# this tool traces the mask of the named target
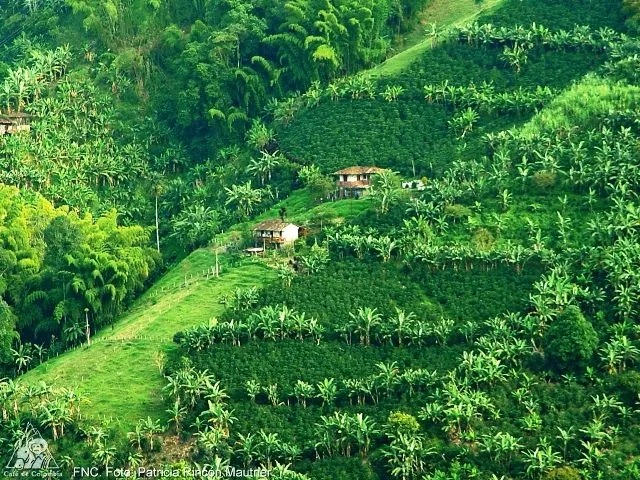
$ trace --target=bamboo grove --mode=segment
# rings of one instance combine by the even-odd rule
[[[120,312],[143,290],[146,281],[158,266],[160,259],[148,245],[148,234],[140,227],[125,227],[118,225],[115,210],[96,219],[88,215],[82,217],[65,207],[55,208],[42,198],[27,202],[13,187],[1,187],[0,192],[2,200],[2,218],[0,234],[3,273],[0,285],[2,294],[0,331],[2,368],[4,372],[21,373],[70,347],[89,340],[98,328],[114,321]]]

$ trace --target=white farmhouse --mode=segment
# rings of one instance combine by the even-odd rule
[[[295,224],[277,219],[269,219],[258,224],[253,228],[254,236],[257,242],[261,242],[264,248],[268,245],[272,245],[277,248],[282,245],[293,243],[299,236],[299,227]]]

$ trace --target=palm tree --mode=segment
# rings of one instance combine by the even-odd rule
[[[28,354],[28,347],[23,344],[19,344],[17,349],[11,349],[11,353],[13,357],[17,370],[18,375],[23,372],[27,370],[32,360],[32,356]]]
[[[394,361],[390,363],[382,363],[375,364],[379,371],[377,378],[381,381],[385,388],[387,398],[391,398],[392,388],[400,382],[399,370],[397,362]]]
[[[41,404],[40,405],[40,413],[39,417],[43,426],[51,428],[54,441],[59,437],[64,437],[64,428],[67,423],[71,422],[71,415],[68,406],[64,400],[57,399],[52,401],[47,401]]]
[[[272,129],[265,126],[264,123],[254,119],[251,127],[246,134],[246,140],[249,145],[256,150],[262,152],[267,150],[267,148],[274,140],[275,135]]]
[[[355,314],[350,312],[349,315],[352,319],[354,323],[354,329],[358,334],[360,339],[360,343],[367,346],[371,346],[371,334],[373,329],[380,325],[382,319],[382,315],[378,313],[376,308],[365,307],[365,308],[360,307]]]
[[[148,446],[149,451],[154,451],[154,440],[157,434],[163,431],[160,420],[152,420],[151,417],[146,417],[148,418],[139,422],[143,434]]]
[[[307,323],[307,332],[315,341],[316,345],[319,345],[324,334],[326,329],[318,320],[316,317],[310,319]]]
[[[185,407],[181,406],[179,401],[177,399],[170,408],[165,411],[170,415],[170,423],[172,422],[175,426],[177,435],[180,435],[181,430],[182,422],[188,411]]]
[[[545,439],[542,439],[536,450],[528,450],[523,452],[524,460],[527,475],[531,477],[539,477],[550,470],[562,461],[559,454],[553,450],[551,446],[546,443]]]
[[[383,450],[383,456],[387,461],[389,471],[394,478],[398,478],[402,480],[408,480],[418,478],[419,474],[424,472],[426,465],[425,458],[435,452],[435,449],[425,447],[423,437],[416,434],[410,434],[400,433],[393,437],[390,445]]]
[[[449,124],[453,130],[457,131],[460,139],[464,138],[468,133],[472,131],[474,126],[477,122],[479,118],[478,114],[472,107],[467,107],[467,108],[454,116],[449,122]]]
[[[611,374],[624,372],[629,362],[634,362],[640,355],[640,350],[631,343],[626,335],[619,335],[606,342],[600,350],[600,359],[607,367],[608,372]]]
[[[372,245],[374,249],[378,252],[382,259],[385,263],[389,261],[394,250],[396,250],[398,246],[397,242],[392,240],[387,236],[382,236],[374,241]]]
[[[391,85],[387,85],[381,95],[383,99],[389,102],[393,102],[397,101],[398,97],[405,91],[404,87],[400,86]]]
[[[291,464],[282,464],[276,461],[274,466],[268,471],[268,476],[274,480],[311,480],[307,475],[295,472],[291,468]]]
[[[97,444],[93,453],[93,458],[107,469],[112,462],[116,455],[116,448],[112,446],[109,446],[105,443],[101,442]]]
[[[237,418],[233,416],[233,410],[226,409],[223,404],[213,402],[209,401],[208,404],[209,408],[201,414],[204,416],[209,417],[208,421],[214,429],[221,429],[227,437],[229,434],[229,428]]]
[[[507,211],[512,200],[513,196],[508,190],[509,189],[503,189],[498,196],[498,197],[501,202],[503,211]]]
[[[217,404],[224,402],[225,400],[229,398],[227,394],[225,389],[221,387],[221,385],[219,381],[212,383],[209,378],[206,378],[204,387],[203,391],[204,397],[208,400]]]
[[[314,398],[315,391],[313,385],[300,380],[298,380],[294,387],[294,394],[299,404],[305,409],[307,405],[307,399]]]
[[[402,347],[404,339],[406,334],[411,331],[416,318],[415,313],[411,312],[407,313],[403,310],[395,306],[396,316],[391,317],[390,323],[393,327],[395,331],[398,346]]]
[[[434,325],[432,330],[435,335],[437,339],[437,343],[441,345],[446,345],[449,338],[454,329],[455,321],[441,317],[441,319]]]
[[[575,428],[572,424],[567,430],[560,428],[562,427],[557,427],[559,434],[555,437],[562,442],[563,446],[563,458],[566,462],[567,456],[567,451],[568,445],[571,441],[575,440],[576,436],[574,432]]]
[[[290,316],[291,319],[289,327],[294,335],[298,340],[303,341],[305,333],[308,331],[307,324],[306,314],[304,312],[300,313],[294,311]]]
[[[47,353],[47,349],[42,345],[33,345],[34,353],[38,356],[39,364],[42,364],[43,360],[43,356]]]
[[[431,47],[433,48],[437,44],[438,38],[438,30],[436,21],[428,24],[429,29],[425,35],[431,39]]]
[[[267,396],[267,398],[273,407],[274,406],[279,406],[278,387],[277,383],[274,384],[271,384],[264,387],[264,392]]]
[[[280,339],[283,340],[287,335],[292,323],[292,317],[298,312],[294,312],[285,305],[279,308],[278,314],[279,329]]]
[[[165,187],[162,175],[155,172],[151,178],[152,186],[152,191],[154,196],[155,202],[155,223],[156,243],[156,247],[159,254],[160,252],[160,243],[159,220],[159,200],[160,196],[164,193]]]
[[[522,448],[520,443],[521,438],[516,438],[508,433],[497,432],[493,435],[485,435],[482,439],[481,444],[483,448],[492,458],[493,462],[500,462],[508,468],[514,455],[517,455]]]
[[[277,150],[272,153],[261,151],[261,157],[258,161],[258,165],[252,164],[252,169],[249,171],[254,171],[260,175],[262,185],[265,185],[265,177],[270,183],[272,176],[272,174],[276,167],[277,167],[283,163],[283,157]]]
[[[208,425],[203,430],[199,430],[195,435],[197,439],[197,444],[201,453],[209,457],[213,456],[217,457],[217,453],[225,446],[225,442],[228,436],[226,434],[221,428],[213,428]]]
[[[272,466],[273,460],[281,446],[281,444],[277,433],[267,433],[261,430],[257,433],[259,438],[256,447],[256,455],[259,461],[264,462],[269,470]]]
[[[257,381],[253,380],[248,380],[245,385],[247,390],[247,393],[249,397],[252,402],[255,402],[256,400],[257,395],[262,391],[262,387]]]
[[[516,73],[520,73],[522,65],[526,64],[528,59],[527,51],[522,45],[521,47],[517,42],[513,47],[505,46],[503,52],[502,57],[504,61],[515,69]]]
[[[257,439],[255,433],[249,433],[246,435],[238,434],[238,440],[235,444],[239,446],[236,451],[243,460],[243,466],[246,468],[253,464],[257,454],[256,448],[257,444]]]
[[[372,437],[379,433],[379,430],[373,420],[367,416],[366,416],[361,413],[357,413],[353,423],[353,435],[360,449],[360,454],[365,459],[368,455],[372,439]]]
[[[400,193],[400,185],[399,178],[397,173],[389,170],[384,170],[375,176],[371,189],[371,196],[378,202],[380,213],[384,214],[388,212],[391,203],[397,199]]]
[[[250,182],[245,183],[247,184],[238,185],[234,185],[230,188],[225,188],[228,197],[226,203],[227,205],[231,204],[235,204],[244,217],[249,217],[252,213],[257,205],[259,205],[262,201],[263,195],[263,191],[258,189],[253,189]]]
[[[338,392],[336,383],[334,378],[325,378],[324,380],[317,384],[317,388],[318,392],[317,397],[322,399],[322,405],[324,406],[332,404],[336,398]]]
[[[134,426],[134,431],[126,433],[130,442],[135,446],[138,451],[142,451],[142,447],[144,438],[143,424],[140,422]],[[101,442],[102,436],[97,440],[97,443]]]
[[[287,264],[283,263],[279,263],[276,268],[277,275],[279,279],[284,283],[282,284],[288,288],[291,287],[292,280],[295,276],[295,271]]]

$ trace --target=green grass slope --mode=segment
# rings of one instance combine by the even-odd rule
[[[202,273],[215,264],[212,250],[197,250],[158,281],[112,329],[107,329],[96,335],[90,347],[82,347],[47,362],[23,376],[22,382],[33,383],[43,381],[56,386],[76,387],[90,401],[87,410],[91,419],[111,418],[119,420],[122,429],[129,428],[143,417],[163,418],[165,408],[161,391],[164,381],[158,366],[158,359],[171,348],[173,335],[180,330],[205,322],[221,313],[225,307],[219,302],[223,296],[237,288],[259,285],[270,280],[275,274],[262,263],[247,260],[237,267],[225,267],[220,277],[207,280]]]
[[[485,14],[501,4],[505,0],[488,0],[481,2],[474,0],[434,0],[427,6],[421,19],[421,26],[408,36],[407,43],[412,43],[415,38],[417,43],[391,57],[381,64],[366,72],[373,77],[380,77],[397,75],[408,68],[414,62],[433,46],[432,39],[423,37],[430,34],[431,28],[435,25],[436,30],[440,33],[450,27],[461,25],[472,21],[479,16]]]

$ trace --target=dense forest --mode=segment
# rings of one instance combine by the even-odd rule
[[[30,125],[0,136],[0,466],[16,469],[16,455],[26,455],[36,426],[64,479],[77,476],[76,467],[93,467],[105,479],[124,467],[128,478],[146,478],[137,468],[161,468],[184,480],[208,470],[226,477],[242,469],[245,478],[425,480],[466,479],[631,480],[640,478],[640,9],[638,0],[399,0],[193,0],[0,0],[0,125]],[[379,166],[362,198],[341,198],[332,172],[352,166]],[[296,241],[271,250],[252,228],[262,220],[301,227]]]

